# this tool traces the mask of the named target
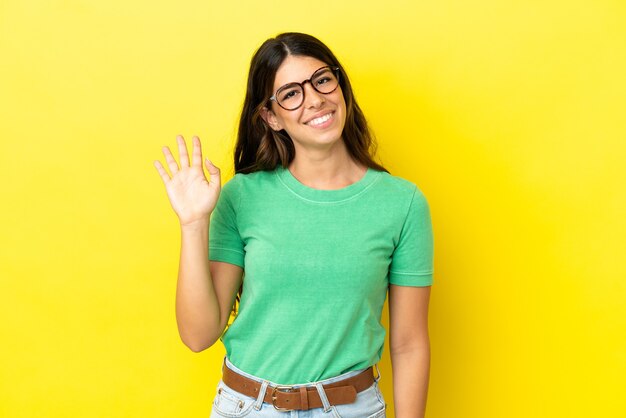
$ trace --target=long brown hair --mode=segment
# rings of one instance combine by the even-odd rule
[[[340,67],[339,81],[346,103],[346,119],[343,132],[343,138],[350,156],[356,161],[368,167],[381,171],[387,171],[383,166],[375,162],[372,157],[376,151],[376,144],[362,111],[356,101],[350,82],[344,69],[329,48],[316,38],[308,34],[290,32],[281,34],[264,42],[255,53],[251,61],[247,84],[247,88],[240,120],[234,155],[235,173],[250,173],[262,170],[273,170],[280,164],[284,167],[288,166],[295,156],[295,149],[291,139],[285,130],[275,131],[268,126],[261,116],[261,108],[270,106],[269,98],[272,94],[274,80],[278,68],[289,55],[313,57],[329,65]]]

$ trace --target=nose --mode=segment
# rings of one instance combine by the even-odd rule
[[[310,82],[306,82],[303,87],[304,89],[304,106],[308,108],[316,108],[320,106],[325,102],[324,95],[320,93],[314,89]]]

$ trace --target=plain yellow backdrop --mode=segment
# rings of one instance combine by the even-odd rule
[[[379,2],[206,1],[158,2],[150,1],[0,0],[0,178],[2,231],[0,237],[0,416],[8,418],[45,417],[207,417],[220,373],[221,344],[196,355],[180,343],[173,314],[180,234],[177,222],[153,163],[164,144],[174,148],[176,134],[199,135],[207,154],[223,171],[225,181],[232,176],[232,149],[249,60],[262,41],[282,31],[306,31],[328,43],[347,69],[358,99],[378,138],[380,160],[391,172],[417,183],[430,201],[435,233],[435,274],[430,313],[432,364],[427,416],[431,418],[626,417],[626,271],[625,267],[626,7],[622,1],[401,1]],[[383,389],[392,413],[391,367],[387,353],[382,363]]]

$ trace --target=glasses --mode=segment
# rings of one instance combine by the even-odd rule
[[[276,92],[269,100],[274,101],[281,107],[286,110],[295,110],[303,104],[304,100],[304,85],[308,82],[318,93],[325,94],[329,94],[335,91],[339,85],[339,67],[333,66],[325,66],[315,71],[311,78],[300,83],[293,82],[280,87]]]

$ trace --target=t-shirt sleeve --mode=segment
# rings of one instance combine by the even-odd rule
[[[433,284],[433,263],[434,253],[433,236],[430,212],[428,203],[422,192],[416,186],[398,242],[392,256],[389,273],[389,283],[394,285],[409,286],[428,286]]]
[[[222,188],[218,201],[211,215],[210,221],[209,238],[209,260],[216,261],[226,262],[237,265],[244,268],[244,244],[241,238],[237,224],[237,213],[235,203],[239,201],[239,195],[234,179],[225,184]]]

